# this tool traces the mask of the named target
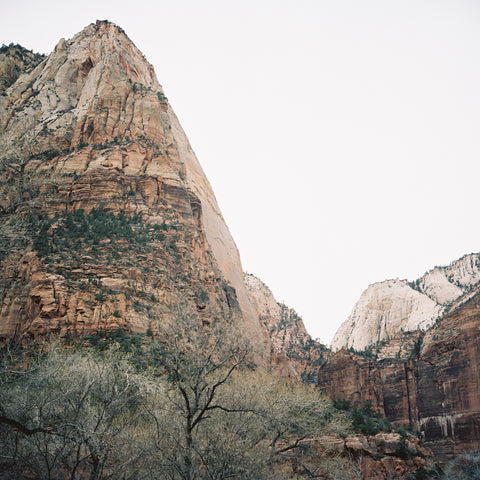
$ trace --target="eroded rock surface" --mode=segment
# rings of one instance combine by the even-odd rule
[[[5,96],[4,90],[14,83],[21,74],[32,69],[44,59],[44,55],[34,53],[18,45],[11,45],[7,46],[2,46],[0,49],[0,95]]]
[[[424,334],[419,333],[415,341],[416,346],[411,351],[409,358],[384,357],[380,360],[364,358],[343,348],[319,369],[318,383],[322,390],[334,399],[346,399],[359,404],[370,400],[375,409],[396,423],[410,425],[423,434],[428,446],[440,457],[450,457],[463,451],[476,451],[480,449],[480,294],[477,286],[460,303],[452,307],[451,311]]]
[[[359,434],[351,435],[343,438],[336,434],[331,434],[322,438],[321,443],[318,447],[320,454],[335,454],[348,459],[350,464],[344,465],[343,475],[348,472],[351,478],[363,478],[372,480],[397,479],[405,479],[408,474],[415,475],[417,471],[422,468],[426,470],[431,469],[435,464],[428,458],[433,453],[422,445],[418,438],[410,434],[403,437],[399,433],[387,432],[381,432],[375,435],[369,436]]]
[[[206,323],[215,316],[239,322],[248,333],[260,358],[269,352],[261,325],[248,297],[238,251],[220,212],[212,190],[150,64],[120,28],[108,21],[97,21],[69,40],[60,40],[54,51],[32,70],[26,70],[11,82],[0,97],[0,143],[2,174],[0,214],[4,225],[11,225],[13,230],[0,232],[11,247],[4,258],[0,300],[0,337],[42,335],[48,332],[81,335],[101,329],[122,328],[136,332],[155,331],[157,322],[175,314],[175,309],[183,305],[199,313]],[[121,227],[122,215],[142,217],[128,232]],[[92,233],[89,241],[70,235],[79,228]],[[105,213],[106,230],[98,232],[98,211]],[[84,212],[87,224],[73,215],[80,210]]]

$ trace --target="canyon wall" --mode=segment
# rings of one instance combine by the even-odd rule
[[[276,368],[290,376],[304,375],[311,348],[317,349],[295,311],[277,304],[268,288],[252,275],[244,277],[238,250],[223,218],[210,185],[151,66],[121,28],[108,21],[96,21],[69,40],[61,39],[47,58],[11,44],[0,51],[0,240],[0,339],[15,337],[27,341],[53,333],[73,338],[119,329],[130,333],[156,335],[163,323],[173,321],[182,309],[198,317],[205,325],[218,320],[230,322],[250,340],[254,362]]]
[[[308,333],[301,319],[295,310],[275,300],[273,294],[266,284],[252,274],[245,274],[245,283],[251,304],[254,308],[262,327],[266,340],[270,345],[269,363],[277,368],[283,375],[300,378],[307,383],[315,383],[315,373],[319,365],[321,365],[331,356],[331,352],[327,347],[312,339]]]
[[[428,446],[441,458],[450,457],[463,451],[476,451],[480,448],[480,294],[478,288],[472,290],[462,304],[456,306],[425,333],[419,332],[411,342],[410,352],[391,356],[383,355],[383,359],[365,358],[343,348],[318,370],[318,386],[334,399],[347,399],[358,404],[369,400],[375,409],[394,422],[411,426],[422,434]],[[382,350],[388,350],[388,341],[378,349],[381,357]],[[404,338],[400,337],[391,341],[404,342]]]

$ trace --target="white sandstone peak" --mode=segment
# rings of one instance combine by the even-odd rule
[[[362,294],[350,315],[337,331],[331,343],[332,349],[336,350],[342,347],[352,347],[357,350],[362,350],[369,346],[392,337],[403,331],[409,331],[429,328],[442,314],[446,312],[451,303],[467,292],[480,281],[480,254],[469,254],[444,267],[436,267],[414,282],[396,279],[371,284]]]

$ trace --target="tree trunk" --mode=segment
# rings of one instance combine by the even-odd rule
[[[193,463],[192,455],[193,451],[193,439],[192,432],[190,424],[190,418],[187,419],[186,438],[186,446],[184,460],[184,480],[194,480]]]

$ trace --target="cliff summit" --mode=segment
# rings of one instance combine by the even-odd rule
[[[153,68],[121,28],[108,21],[96,21],[69,40],[61,39],[48,57],[32,55],[19,47],[5,48],[0,53],[0,76],[3,80],[0,98],[0,206],[2,243],[1,258],[3,272],[0,293],[0,337],[34,338],[49,333],[78,336],[119,328],[135,333],[157,332],[159,323],[173,319],[180,304],[208,322],[213,317],[241,324],[250,337],[259,361],[268,361],[271,355],[271,343],[244,281],[239,253],[221,213],[211,187],[159,82]]]
[[[402,333],[420,329],[425,330],[432,326],[436,320],[447,313],[457,303],[467,300],[473,287],[480,281],[480,254],[469,254],[444,267],[436,267],[414,282],[409,282],[405,280],[388,280],[370,285],[362,294],[349,317],[343,322],[332,340],[331,346],[335,351],[343,346],[361,350]]]

